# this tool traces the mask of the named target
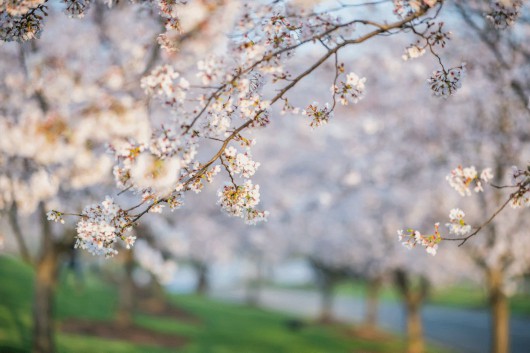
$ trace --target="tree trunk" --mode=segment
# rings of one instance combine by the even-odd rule
[[[33,316],[34,325],[33,338],[33,347],[32,352],[37,353],[50,353],[55,352],[54,331],[54,298],[57,284],[58,256],[53,252],[47,252],[39,262],[36,269]]]
[[[381,288],[382,280],[378,278],[368,280],[366,295],[366,309],[365,313],[364,324],[367,328],[374,329],[377,327],[377,323],[379,304],[379,293]]]
[[[164,288],[157,280],[154,276],[151,278],[151,282],[148,288],[135,288],[136,291],[142,291],[141,302],[138,303],[139,307],[141,310],[151,314],[162,314],[166,312],[170,306],[166,296]]]
[[[252,306],[256,306],[259,304],[259,300],[260,284],[254,279],[250,279],[247,281],[246,290],[246,301],[247,305]]]
[[[124,250],[124,271],[119,291],[119,300],[118,311],[116,319],[117,324],[124,327],[131,326],[133,323],[134,301],[134,289],[135,291],[132,275],[134,268],[134,258],[132,250]]]
[[[421,315],[421,300],[419,297],[412,295],[408,295],[406,299],[407,333],[408,340],[407,349],[407,353],[423,353],[424,351],[423,331]]]
[[[264,264],[261,255],[257,254],[253,263],[255,272],[253,277],[252,275],[247,279],[246,292],[246,299],[247,305],[252,306],[256,306],[259,304],[259,300],[261,288],[264,277]]]
[[[509,353],[509,310],[508,301],[506,296],[502,289],[502,281],[503,275],[501,271],[493,269],[489,269],[488,272],[488,286],[492,320],[492,353]]]
[[[319,317],[322,322],[328,322],[332,320],[333,316],[333,287],[330,281],[324,279],[320,285],[321,289],[321,309]]]
[[[42,250],[41,255],[36,264],[35,273],[35,283],[33,305],[33,340],[32,353],[51,353],[55,352],[55,345],[54,334],[55,330],[54,323],[54,303],[57,284],[59,258],[60,252],[60,244],[55,244],[43,205],[41,203],[40,207],[42,231]]]
[[[310,263],[316,276],[316,282],[319,288],[321,297],[321,305],[320,309],[319,320],[326,322],[332,321],[333,317],[333,290],[335,285],[343,276],[340,270],[329,267],[319,261],[314,259],[310,259]]]
[[[161,285],[155,277],[152,278],[151,293],[151,298],[150,298],[152,309],[153,307],[154,312],[158,312],[161,313],[165,311],[168,307],[168,303],[164,287]]]
[[[426,278],[422,276],[418,277],[414,277],[405,271],[399,269],[395,271],[395,283],[401,294],[404,301],[406,312],[407,338],[407,353],[423,353],[425,350],[423,338],[423,325],[421,315],[421,307],[424,300],[427,297],[429,288],[429,284]]]
[[[197,272],[198,280],[197,278],[197,283],[195,291],[195,295],[196,294],[200,296],[204,296],[207,293],[209,288],[208,277],[208,267],[204,264],[200,263],[196,263],[195,268]]]

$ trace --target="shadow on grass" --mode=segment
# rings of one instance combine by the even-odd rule
[[[159,332],[135,325],[129,326],[119,326],[112,322],[75,319],[69,319],[61,322],[61,331],[64,333],[88,336],[94,336],[100,338],[115,340],[124,341],[137,345],[148,346],[157,346],[169,348],[177,348],[181,347],[187,343],[186,339],[178,335]]]
[[[0,353],[27,353],[28,351],[23,349],[19,347],[7,345],[0,345]]]

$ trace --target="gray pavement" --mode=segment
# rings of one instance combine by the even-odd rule
[[[422,310],[425,336],[430,341],[452,349],[461,353],[488,353],[490,346],[490,314],[484,310],[468,310],[427,305]],[[319,298],[318,293],[310,291],[279,289],[263,289],[260,295],[259,301],[261,306],[267,308],[307,317],[314,317],[318,314],[319,304]],[[511,353],[530,353],[530,318],[512,317],[510,323]],[[380,302],[379,321],[381,327],[392,332],[403,333],[405,328],[405,321],[403,309],[397,302]],[[336,318],[342,321],[351,323],[360,322],[363,316],[363,303],[362,299],[351,297],[337,296],[334,305],[334,313]],[[244,300],[245,294],[242,289],[218,292],[214,296],[219,299],[240,302]]]

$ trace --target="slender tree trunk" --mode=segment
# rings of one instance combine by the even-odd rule
[[[248,305],[253,306],[257,306],[259,302],[260,293],[261,287],[264,277],[264,265],[261,256],[256,255],[256,259],[253,264],[255,272],[255,276],[251,276],[247,281],[246,296],[246,301]]]
[[[154,276],[153,276],[150,284],[148,288],[139,288],[135,287],[136,292],[140,291],[143,293],[141,297],[141,302],[137,303],[140,309],[148,313],[155,314],[163,314],[171,307],[166,297],[164,287],[158,282]]]
[[[133,325],[134,299],[134,282],[132,276],[134,268],[134,258],[132,250],[124,250],[124,271],[119,291],[119,302],[118,311],[116,319],[117,324],[124,327]]]
[[[51,353],[55,351],[54,332],[54,299],[57,282],[56,282],[58,266],[58,258],[53,252],[44,255],[43,259],[39,262],[36,269],[33,316],[34,325],[33,338],[33,353]]]
[[[417,296],[412,295],[408,295],[406,299],[407,331],[408,342],[407,349],[407,353],[423,353],[425,348],[424,349],[423,331],[421,315],[421,299]]]
[[[321,308],[319,317],[321,321],[327,322],[332,320],[333,316],[333,287],[330,281],[326,280],[323,280],[320,286],[321,288]]]
[[[198,276],[197,283],[195,291],[195,294],[202,296],[203,296],[207,293],[209,288],[208,277],[208,269],[207,265],[200,263],[196,263],[195,266],[196,271]]]
[[[333,290],[335,285],[343,275],[340,270],[331,268],[322,263],[317,260],[311,259],[310,263],[316,275],[316,281],[320,291],[321,299],[321,304],[319,316],[319,320],[326,322],[333,320]]]
[[[168,304],[165,293],[164,287],[153,277],[152,279],[152,283],[150,287],[150,297],[148,300],[150,309],[154,312],[161,313],[165,311],[168,306]]]
[[[33,340],[32,353],[51,353],[55,352],[55,345],[54,334],[55,330],[54,323],[54,301],[57,284],[58,270],[60,250],[59,245],[54,242],[50,227],[45,215],[44,206],[40,205],[41,217],[41,222],[43,229],[43,235],[42,252],[40,258],[36,264],[35,273],[35,284],[33,306]]]
[[[492,353],[509,353],[509,307],[507,298],[502,289],[502,281],[503,275],[501,271],[494,269],[490,269],[488,272],[488,286],[492,320]]]
[[[424,300],[427,296],[429,288],[429,284],[425,277],[416,277],[417,281],[414,281],[410,274],[403,270],[397,270],[395,273],[395,282],[401,293],[405,305],[406,313],[407,335],[407,353],[424,353],[425,347],[423,337],[423,325],[421,315],[421,307]]]
[[[379,295],[382,283],[381,278],[376,278],[368,280],[366,295],[366,308],[364,322],[365,326],[371,329],[375,329],[377,326],[377,321],[379,305]]]
[[[246,286],[246,301],[247,305],[252,306],[257,306],[259,302],[259,298],[260,284],[254,279],[249,279]]]

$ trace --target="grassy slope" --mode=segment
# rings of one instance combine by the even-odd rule
[[[296,333],[285,330],[285,321],[289,318],[282,314],[221,303],[190,296],[175,296],[170,299],[177,305],[197,315],[201,319],[201,324],[189,324],[166,318],[144,315],[136,315],[135,320],[137,324],[160,332],[174,333],[188,338],[190,343],[177,351],[185,353],[224,353],[307,352],[311,353],[328,352],[396,352],[403,351],[403,341],[392,339],[385,342],[375,342],[348,337],[344,326],[320,326],[311,324]],[[30,344],[30,318],[32,290],[32,274],[31,269],[10,258],[0,256],[0,352],[26,352]],[[76,290],[73,286],[65,285],[61,286],[57,300],[57,315],[59,320],[70,317],[100,320],[112,320],[115,311],[117,294],[113,288],[93,279],[87,279],[83,291]],[[148,346],[135,346],[127,342],[106,340],[85,336],[58,334],[59,352],[92,353],[165,353],[171,350]]]

